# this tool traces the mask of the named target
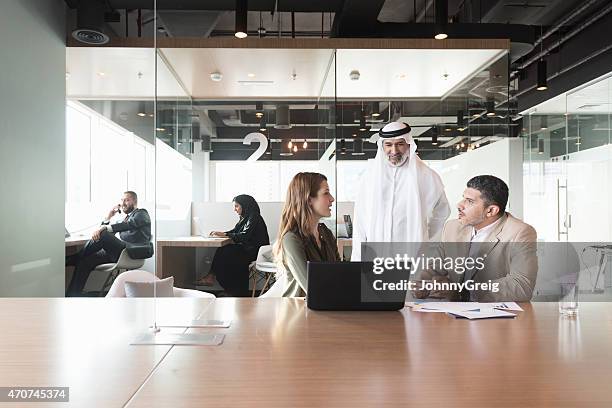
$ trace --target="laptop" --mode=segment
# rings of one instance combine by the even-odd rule
[[[306,301],[308,308],[315,310],[344,311],[394,311],[403,309],[407,290],[399,291],[373,291],[372,286],[372,281],[385,275],[374,275],[372,271],[373,262],[307,262],[307,276],[308,288]],[[409,272],[406,272],[406,279],[409,279]]]

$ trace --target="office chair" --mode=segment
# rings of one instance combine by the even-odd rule
[[[265,292],[265,290],[275,281],[271,281],[275,276],[278,268],[274,262],[272,251],[273,245],[266,245],[261,247],[260,247],[256,261],[251,266],[250,278],[252,281],[252,297],[255,297],[255,293],[258,282],[265,279],[264,284],[261,290],[260,295]]]
[[[160,280],[153,273],[141,270],[130,270],[121,274],[115,279],[105,297],[126,297],[125,290],[125,282],[151,282]],[[216,298],[213,294],[197,290],[180,288],[174,287],[173,290],[174,297],[206,298]]]
[[[104,292],[104,291],[109,284],[122,272],[141,268],[144,265],[145,261],[144,259],[133,259],[128,255],[127,249],[123,249],[121,253],[119,258],[116,263],[109,263],[98,265],[95,269],[95,271],[105,272],[109,273],[100,291],[100,297]]]

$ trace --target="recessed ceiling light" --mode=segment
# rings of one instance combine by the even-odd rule
[[[143,117],[147,116],[145,112],[138,112],[137,115],[141,117]]]
[[[213,71],[215,72],[210,73],[210,79],[213,81],[218,82],[222,80],[223,76],[220,72],[216,71]]]
[[[250,78],[254,78],[255,76],[255,74],[253,73],[249,73],[246,75]]]
[[[437,40],[443,40],[449,37],[448,36],[446,33],[439,33],[434,36],[434,38]]]
[[[99,71],[101,72],[97,72],[97,75],[101,77],[103,77],[107,74],[105,72]]]
[[[162,132],[166,130],[165,128],[159,127],[157,128],[156,129],[156,130]]]
[[[274,81],[270,80],[250,80],[246,81],[240,80],[236,82],[240,83],[239,84],[247,86],[260,85],[270,85],[274,84]]]

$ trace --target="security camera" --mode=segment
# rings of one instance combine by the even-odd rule
[[[359,80],[360,76],[360,72],[357,70],[352,70],[349,74],[350,79],[354,81]]]

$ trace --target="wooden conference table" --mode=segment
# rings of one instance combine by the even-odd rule
[[[195,252],[196,248],[218,248],[230,244],[232,241],[228,238],[217,238],[194,236],[187,237],[167,238],[161,238],[156,241],[156,275],[162,279],[170,276],[174,276],[174,286],[184,288],[194,288],[194,281],[196,277],[196,256]]]
[[[70,386],[71,405],[94,407],[190,407],[215,406],[274,407],[330,407],[421,406],[496,407],[536,406],[559,407],[603,407],[612,406],[612,308],[607,303],[583,303],[577,320],[560,317],[555,303],[526,304],[516,319],[473,321],[455,319],[441,313],[393,312],[315,312],[307,309],[302,299],[277,299],[223,298],[213,301],[206,299],[162,299],[158,311],[160,322],[197,317],[233,319],[230,329],[171,329],[193,333],[225,333],[224,344],[213,347],[183,346],[128,346],[129,341],[149,323],[153,312],[152,299],[0,299],[0,317],[5,327],[0,338],[0,386],[29,385]]]

